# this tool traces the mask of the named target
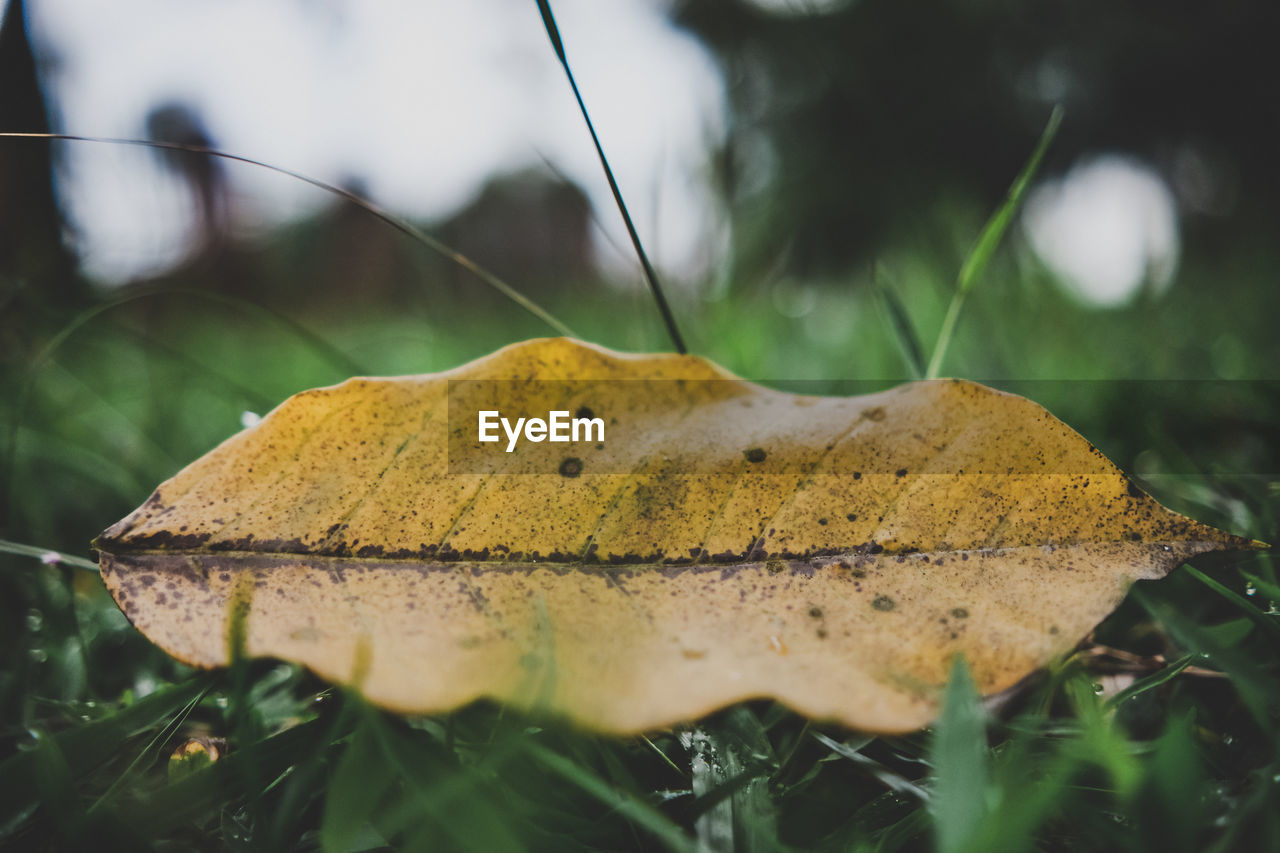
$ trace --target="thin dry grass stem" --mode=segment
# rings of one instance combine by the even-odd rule
[[[408,222],[355,193],[300,172],[247,157],[203,146],[152,140],[88,136],[75,134],[0,131],[0,138],[13,139],[35,139],[135,146],[210,156],[260,167],[301,181],[345,200],[364,210],[398,231],[466,269],[492,288],[547,324],[560,334],[569,337],[581,337],[565,324],[484,267]]]
[[[1170,665],[1170,661],[1162,654],[1142,655],[1110,646],[1087,639],[1075,655],[1089,673],[1107,674],[1128,673],[1149,673],[1158,671]],[[1181,670],[1181,674],[1212,678],[1228,678],[1224,672],[1189,665]]]

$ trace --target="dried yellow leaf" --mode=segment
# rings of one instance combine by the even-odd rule
[[[805,714],[876,732],[912,731],[933,719],[954,654],[964,654],[983,693],[1001,691],[1070,648],[1119,603],[1133,580],[1158,578],[1195,553],[1252,544],[1166,510],[1136,487],[1084,439],[1031,401],[961,380],[915,383],[861,398],[817,398],[781,393],[746,383],[699,357],[622,355],[569,339],[519,343],[451,372],[393,379],[358,379],[297,395],[160,486],[145,504],[98,538],[103,578],[123,610],[141,631],[175,657],[198,666],[226,665],[238,632],[246,654],[301,662],[329,680],[357,686],[373,702],[404,712],[444,711],[482,697],[561,714],[601,731],[634,732],[691,719],[737,700],[768,695]],[[586,444],[477,442],[477,411],[495,404],[526,417],[562,409],[606,422],[607,440]]]

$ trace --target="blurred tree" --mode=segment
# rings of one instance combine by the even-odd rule
[[[912,227],[912,220],[950,193],[993,207],[1032,148],[1053,104],[1064,103],[1068,118],[1046,165],[1048,172],[1060,171],[1083,153],[1120,149],[1154,163],[1176,190],[1187,226],[1237,239],[1243,229],[1259,235],[1273,232],[1280,217],[1280,163],[1272,148],[1280,125],[1280,103],[1272,93],[1280,65],[1271,43],[1280,21],[1280,6],[1239,0],[1210,6],[1181,0],[1154,8],[1093,1],[1024,4],[997,0],[947,0],[924,7],[881,0],[835,3],[678,0],[674,19],[711,46],[726,74],[732,115],[729,141],[721,157],[720,188],[738,225],[739,262],[760,268],[785,251],[787,269],[803,274],[838,272],[867,259],[868,250]]]
[[[13,337],[21,335],[33,308],[55,308],[77,303],[86,296],[86,286],[74,273],[74,265],[62,242],[64,225],[54,196],[51,145],[45,141],[5,140],[0,144],[0,319],[0,344],[0,352],[7,360],[18,345]],[[0,130],[15,132],[50,132],[47,104],[38,80],[37,65],[28,36],[23,0],[10,0],[0,26]]]
[[[506,280],[519,281],[523,290],[537,295],[554,292],[568,284],[589,279],[597,274],[591,243],[591,207],[585,193],[573,183],[558,176],[549,176],[536,168],[492,177],[474,200],[436,227],[442,240]],[[457,286],[469,286],[473,276],[453,264],[447,270]]]
[[[197,225],[195,253],[216,251],[224,239],[229,225],[231,199],[223,162],[216,157],[194,151],[167,149],[158,152],[162,162],[184,181],[191,193]],[[146,121],[148,139],[153,141],[197,149],[216,149],[217,145],[208,131],[197,109],[182,102],[171,101],[158,105],[149,111]]]

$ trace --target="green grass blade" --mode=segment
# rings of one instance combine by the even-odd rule
[[[660,757],[662,761],[684,779],[687,780],[689,773],[679,766],[660,748],[646,735],[642,734],[638,737],[642,741]]]
[[[1193,655],[1185,655],[1172,663],[1156,672],[1134,682],[1108,699],[1104,704],[1105,709],[1110,710],[1118,707],[1129,699],[1169,682],[1195,661]]]
[[[693,814],[695,834],[699,851],[715,852],[734,850],[741,846],[735,831],[732,796],[739,786],[747,783],[750,779],[730,778],[729,769],[714,737],[700,726],[681,739],[690,751],[691,787],[695,797]]]
[[[63,552],[0,539],[0,552],[16,555],[35,558],[46,564],[62,564],[95,572],[99,571],[98,564],[90,560]]]
[[[694,828],[700,850],[772,851],[779,848],[776,805],[769,796],[769,778],[777,766],[773,747],[760,720],[749,707],[739,706],[725,713],[723,729],[718,732],[704,725],[680,735],[680,742],[689,751],[690,783],[695,798],[686,816],[694,819]]]
[[[882,316],[899,347],[907,367],[911,373],[913,380],[925,377],[926,368],[922,346],[913,326],[906,308],[888,278],[887,272],[878,263],[875,270],[875,291]]]
[[[393,784],[393,777],[386,772],[378,745],[367,724],[363,720],[353,734],[334,772],[325,797],[324,812],[320,828],[322,850],[326,853],[339,853],[353,849],[353,843],[365,828],[378,805]]]
[[[968,668],[962,657],[957,655],[945,693],[944,707],[933,736],[931,754],[934,776],[929,808],[933,816],[937,849],[941,853],[958,853],[969,848],[981,827],[987,811],[986,792],[989,769],[985,714]]]
[[[1273,641],[1280,641],[1280,624],[1263,613],[1247,598],[1233,591],[1220,582],[1189,565],[1184,565],[1183,570],[1238,608],[1256,625],[1269,634]]]
[[[55,738],[45,735],[37,739],[35,747],[28,754],[33,759],[30,763],[33,772],[30,777],[36,801],[48,812],[59,832],[65,836],[73,837],[81,832],[84,824],[84,817],[76,801],[75,781],[70,764]]]
[[[101,316],[115,309],[138,301],[165,295],[186,295],[239,309],[270,321],[282,327],[333,364],[345,375],[365,373],[356,362],[299,323],[275,311],[240,298],[198,289],[165,287],[137,291],[125,296],[109,300],[82,310],[64,324],[28,363],[11,409],[9,433],[0,463],[0,489],[7,489],[7,495],[0,495],[0,516],[4,515],[16,503],[18,445],[21,426],[40,372],[68,340]],[[8,520],[0,517],[0,524]]]
[[[1204,849],[1201,838],[1208,821],[1208,787],[1204,768],[1197,749],[1195,711],[1189,710],[1171,719],[1162,735],[1157,739],[1143,786],[1138,792],[1132,813],[1137,830],[1144,838],[1146,849],[1172,853],[1195,853]]]
[[[858,748],[837,741],[821,733],[814,732],[812,737],[838,755],[855,763],[862,767],[891,790],[897,793],[910,795],[926,803],[930,798],[929,792],[875,760],[862,754]]]
[[[1229,677],[1242,702],[1263,731],[1274,734],[1276,727],[1275,716],[1280,713],[1280,687],[1272,676],[1261,668],[1247,651],[1237,646],[1225,644],[1213,636],[1207,628],[1190,619],[1170,603],[1154,599],[1138,586],[1129,593],[1168,633],[1174,641],[1189,651],[1203,656]]]
[[[1141,775],[1141,770],[1134,756],[1134,749],[1121,728],[1112,725],[1110,718],[1105,715],[1105,706],[1100,700],[1094,683],[1083,671],[1075,670],[1062,684],[1063,691],[1072,706],[1079,729],[1079,737],[1064,742],[1063,750],[1082,761],[1092,762],[1107,772],[1115,792],[1122,796],[1128,796],[1137,785]]]
[[[260,800],[264,789],[304,756],[324,747],[326,729],[321,720],[311,720],[260,740],[245,744],[224,758],[173,783],[160,788],[145,798],[134,801],[122,800],[114,811],[126,824],[140,828],[150,837],[162,836],[217,811],[229,802],[243,797],[250,802]],[[262,787],[256,787],[246,783],[250,779],[260,780]],[[245,773],[245,763],[252,763],[252,772]]]
[[[628,793],[616,789],[587,768],[571,761],[563,756],[534,741],[528,741],[523,748],[538,762],[557,776],[573,785],[601,803],[611,808],[651,834],[668,850],[693,852],[694,848],[692,841],[678,825],[652,807]]]
[[[108,717],[67,730],[51,737],[59,752],[64,756],[72,778],[83,778],[115,755],[124,741],[168,721],[193,699],[207,689],[212,680],[207,676],[199,676],[150,695]],[[39,758],[32,752],[21,752],[0,763],[0,826],[35,801]]]
[[[952,337],[964,300],[978,278],[984,270],[1017,211],[1034,176],[1061,123],[1063,111],[1059,105],[1053,111],[1031,156],[1007,192],[1005,200],[987,222],[973,248],[962,265],[957,278],[956,289],[939,333],[925,376],[930,379],[937,378]]]
[[[1001,752],[1001,763],[992,779],[998,792],[997,806],[984,823],[970,848],[979,851],[1010,851],[1035,850],[1034,841],[1037,831],[1053,817],[1080,765],[1079,760],[1068,749],[1052,755],[1038,755],[1033,748],[1042,733],[1029,736],[1024,734],[1003,746]]]
[[[181,710],[165,723],[138,752],[134,759],[112,783],[95,801],[89,809],[91,814],[109,800],[125,783],[130,780],[149,757],[154,759],[155,751],[166,739],[179,730],[190,714],[207,694],[213,684],[208,684],[205,689],[189,700]]]
[[[402,833],[407,839],[404,849],[433,849],[443,845],[451,849],[477,849],[499,851],[522,849],[518,835],[520,820],[496,802],[489,778],[500,777],[513,749],[508,740],[489,745],[484,757],[487,772],[459,763],[458,755],[427,737],[394,724],[392,717],[367,706],[361,723],[377,745],[381,771],[396,780],[400,795],[375,812],[372,824],[381,835],[389,838]]]

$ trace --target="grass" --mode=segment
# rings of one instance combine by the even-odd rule
[[[294,390],[339,380],[351,361],[373,373],[434,369],[457,363],[526,332],[466,317],[444,328],[413,319],[352,322],[314,332],[264,313],[179,293],[152,297],[172,304],[161,324],[119,305],[67,324],[57,347],[6,376],[7,390],[26,386],[22,411],[8,411],[17,427],[7,536],[39,548],[0,555],[5,650],[0,671],[0,838],[17,849],[234,847],[240,849],[737,849],[760,850],[1272,849],[1280,842],[1276,615],[1277,581],[1270,555],[1224,556],[1138,588],[1080,652],[1038,676],[997,713],[983,713],[964,677],[956,677],[937,727],[910,737],[873,739],[808,721],[768,701],[737,705],[693,725],[638,738],[603,738],[481,704],[442,716],[406,719],[383,713],[289,665],[256,661],[214,674],[192,672],[155,650],[123,620],[91,570],[38,559],[47,547],[82,556],[88,538],[141,501],[153,485],[239,427],[241,411],[259,411]],[[1218,466],[1218,475],[1167,478],[1162,500],[1257,539],[1273,539],[1277,491],[1258,445],[1207,429],[1185,433],[1146,427],[1177,420],[1185,398],[1139,413],[1098,383],[1052,383],[1046,388],[1089,393],[1073,407],[1090,437],[1125,465],[1143,452]],[[750,293],[687,310],[701,348],[745,373],[783,375],[800,359],[809,367],[799,379],[877,378],[903,371],[900,349],[868,289],[819,295],[845,311],[864,366],[850,369],[843,338],[790,353],[767,344],[789,338],[788,325],[824,321],[764,313]],[[972,292],[967,323],[996,322],[1037,363],[1104,372],[1108,352],[1034,351],[1035,321],[997,317],[1005,308]],[[231,749],[221,761],[171,778],[167,755],[192,736],[225,737]],[[1156,339],[1170,318],[1106,317],[1071,308],[1040,281],[1039,299],[1066,324],[1131,323]],[[901,303],[915,308],[914,326],[925,329],[941,315],[947,288],[917,275]],[[1274,423],[1276,401],[1262,384],[1245,402],[1257,424]],[[588,303],[572,321],[611,341],[608,314]],[[1019,292],[1017,256],[996,257],[997,286]],[[639,345],[661,348],[662,329],[653,325]],[[963,323],[954,351],[967,352]]]

